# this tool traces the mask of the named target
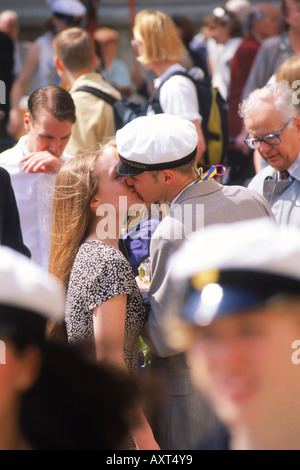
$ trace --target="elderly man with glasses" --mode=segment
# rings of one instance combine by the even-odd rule
[[[256,190],[266,198],[278,223],[283,224],[290,224],[299,226],[300,222],[300,111],[297,94],[286,82],[282,81],[253,91],[241,105],[241,114],[244,119],[246,128],[248,132],[245,143],[250,149],[259,151],[267,166],[255,176],[249,184],[249,188]]]

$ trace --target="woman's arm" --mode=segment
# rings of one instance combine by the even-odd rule
[[[93,310],[94,333],[95,337],[97,359],[102,361],[110,362],[122,368],[127,369],[124,359],[123,349],[125,332],[125,320],[127,300],[127,295],[121,294],[102,303]],[[153,434],[148,422],[145,417],[143,411],[139,408],[139,426],[132,430],[132,436],[138,450],[160,450],[153,436]]]
[[[123,294],[112,298],[102,303],[93,310],[93,319],[95,340],[97,359],[113,363],[126,369],[123,350],[125,331],[125,320],[127,300],[127,295]]]

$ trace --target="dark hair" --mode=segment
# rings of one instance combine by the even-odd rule
[[[229,26],[230,34],[230,38],[238,37],[242,37],[244,32],[243,30],[243,26],[236,14],[222,7],[216,7],[211,14],[206,16],[205,19],[206,24],[212,24],[223,27],[225,26]]]
[[[36,381],[29,389],[21,395],[19,421],[21,434],[30,447],[36,450],[122,450],[128,447],[131,427],[139,424],[137,420],[136,409],[140,401],[140,384],[128,371],[102,363],[97,363],[91,359],[92,351],[88,344],[72,345],[66,342],[48,340],[45,334],[47,321],[43,316],[31,311],[15,306],[0,305],[0,338],[11,345],[16,355],[22,355],[29,348],[36,348],[40,356],[40,363]]]
[[[33,119],[37,119],[38,113],[41,109],[46,109],[54,117],[61,122],[64,121],[69,121],[74,124],[76,120],[75,107],[74,102],[69,92],[62,88],[57,86],[50,86],[38,88],[30,96],[28,100],[28,109]]]
[[[188,47],[189,44],[192,40],[195,34],[195,28],[193,23],[187,17],[179,15],[173,15],[172,18],[177,28],[180,28],[182,32],[182,36],[181,38],[185,46]]]
[[[130,432],[130,425],[138,399],[138,386],[134,378],[126,372],[111,365],[97,364],[86,358],[81,352],[69,344],[64,344],[46,341],[40,350],[42,355],[42,363],[39,375],[33,387],[24,394],[21,401],[20,416],[20,426],[23,437],[35,450],[119,450],[126,449]]]

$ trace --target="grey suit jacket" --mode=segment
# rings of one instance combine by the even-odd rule
[[[152,271],[149,299],[151,307],[143,336],[151,351],[151,362],[150,366],[152,374],[162,380],[164,397],[154,416],[152,427],[155,436],[162,449],[190,449],[216,427],[216,418],[202,393],[194,387],[184,353],[170,347],[166,334],[166,327],[173,315],[172,302],[175,297],[173,289],[180,291],[181,286],[171,286],[168,262],[172,254],[188,236],[190,232],[203,229],[207,224],[235,222],[239,220],[263,217],[269,217],[275,220],[269,206],[263,197],[255,192],[243,187],[231,186],[223,186],[212,180],[202,182],[198,182],[187,187],[178,197],[170,212],[159,225],[153,235],[150,247],[150,252]],[[226,248],[220,242],[220,250]]]
[[[223,186],[212,180],[199,182],[186,188],[179,196],[167,217],[160,223],[153,235],[150,246],[151,268],[152,272],[149,298],[151,309],[145,327],[146,341],[153,353],[161,357],[167,357],[179,353],[169,347],[161,319],[167,320],[172,313],[168,308],[172,297],[170,281],[170,274],[168,268],[168,261],[173,253],[190,233],[196,230],[203,230],[205,226],[218,223],[229,223],[247,219],[253,219],[267,216],[275,220],[269,205],[263,196],[252,190],[237,186]]]

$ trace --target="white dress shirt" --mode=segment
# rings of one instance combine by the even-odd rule
[[[31,252],[33,261],[46,270],[48,270],[48,264],[50,245],[50,236],[52,221],[52,200],[56,175],[40,173],[32,174],[25,173],[22,169],[24,163],[19,163],[23,158],[30,153],[26,146],[27,134],[19,139],[19,141],[16,146],[1,153],[0,156],[0,165],[9,172],[19,211],[22,233],[24,242]],[[62,154],[61,159],[66,160],[72,157]]]

